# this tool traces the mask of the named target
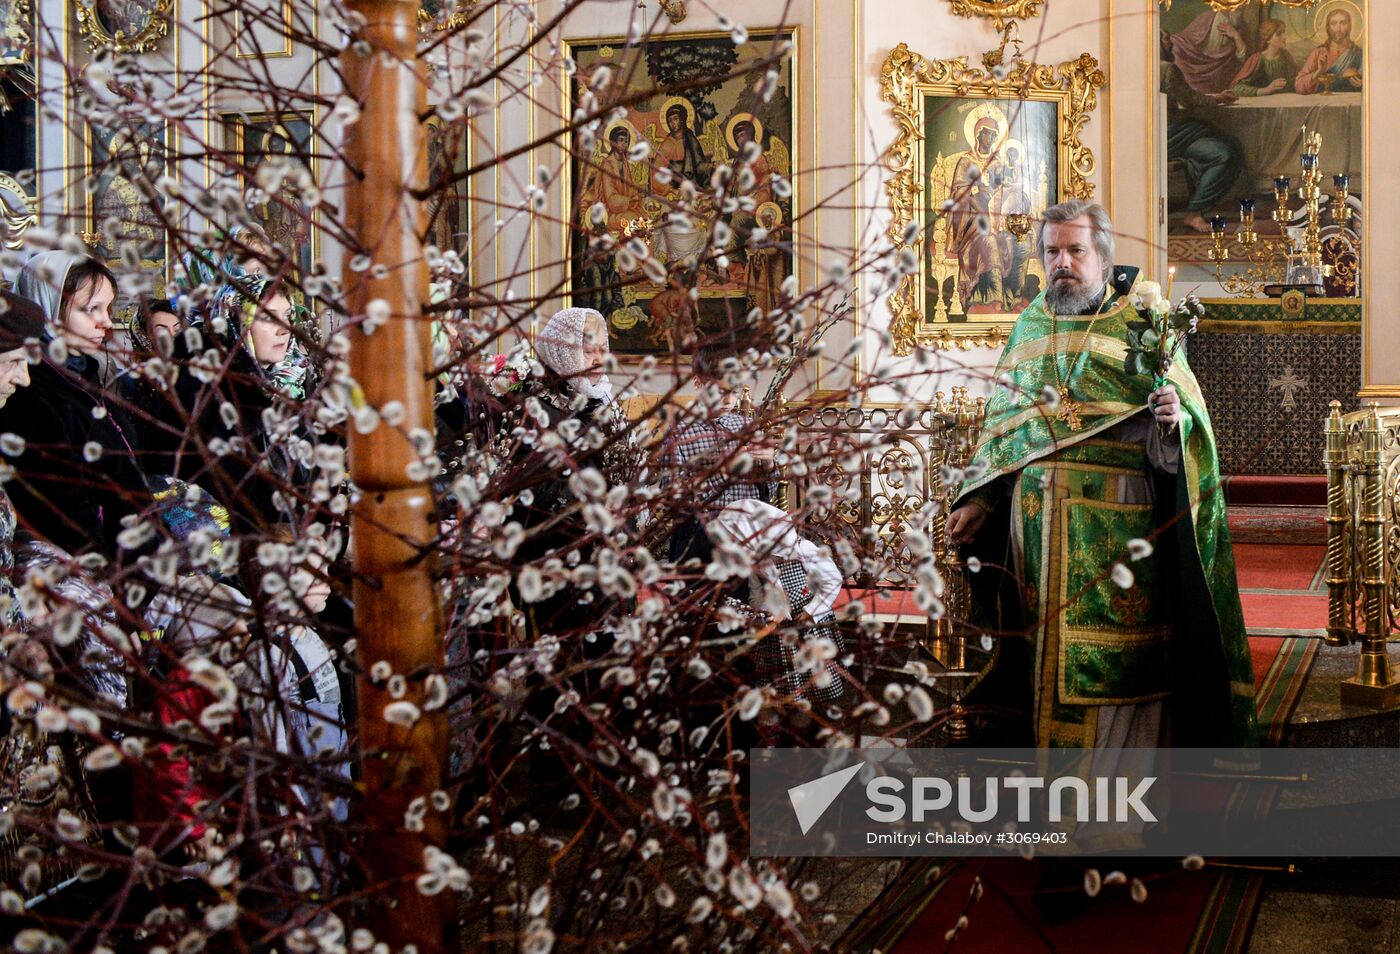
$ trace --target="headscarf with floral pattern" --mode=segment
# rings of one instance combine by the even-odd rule
[[[279,362],[267,367],[257,361],[251,345],[250,328],[257,315],[259,304],[265,300],[275,281],[266,275],[245,273],[242,277],[226,284],[220,289],[208,307],[207,320],[196,320],[193,324],[207,324],[229,348],[236,340],[264,371],[271,386],[293,400],[303,400],[314,383],[314,366],[298,335],[298,331],[305,335],[311,322],[308,310],[294,303],[291,318],[293,333],[287,353]]]

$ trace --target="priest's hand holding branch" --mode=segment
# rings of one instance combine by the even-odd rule
[[[1182,419],[1182,413],[1180,399],[1173,384],[1166,384],[1150,393],[1148,403],[1156,421],[1169,430],[1179,424]]]
[[[988,513],[984,507],[975,502],[969,502],[953,511],[947,519],[946,530],[949,541],[955,544],[970,542],[985,521]]]

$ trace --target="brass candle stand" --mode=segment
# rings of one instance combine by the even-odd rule
[[[1340,403],[1333,400],[1325,429],[1328,494],[1327,584],[1329,596],[1326,641],[1331,645],[1361,644],[1356,675],[1340,683],[1340,699],[1343,704],[1374,709],[1390,709],[1400,704],[1400,680],[1388,656],[1387,643],[1397,621],[1395,578],[1400,571],[1400,564],[1386,542],[1396,531],[1391,482],[1397,466],[1397,438],[1400,434],[1400,408],[1380,408],[1375,404],[1343,416]]]
[[[1348,202],[1349,198],[1349,176],[1345,174],[1335,174],[1333,178],[1334,188],[1330,210],[1334,220],[1340,227],[1346,227],[1350,222],[1352,211]]]
[[[1212,245],[1208,253],[1218,280],[1229,294],[1254,295],[1261,291],[1272,298],[1294,288],[1314,297],[1325,294],[1324,280],[1332,274],[1332,266],[1323,261],[1322,212],[1330,213],[1335,224],[1345,229],[1351,220],[1349,176],[1344,173],[1333,174],[1330,194],[1323,192],[1321,162],[1322,134],[1304,127],[1298,190],[1300,217],[1290,205],[1294,179],[1284,174],[1274,178],[1274,208],[1270,216],[1284,235],[1278,239],[1262,238],[1256,229],[1256,199],[1247,198],[1240,200],[1239,225],[1232,236],[1228,233],[1226,216],[1215,214],[1210,217]],[[1244,250],[1245,264],[1238,271],[1227,273],[1226,267],[1235,246]],[[1294,226],[1299,217],[1305,221]]]
[[[1274,220],[1278,225],[1281,231],[1286,230],[1291,221],[1291,211],[1289,207],[1289,197],[1291,190],[1291,176],[1277,176],[1274,180],[1274,190],[1276,207],[1272,216]]]
[[[966,566],[957,549],[947,538],[946,524],[956,487],[943,487],[943,503],[935,510],[933,533],[935,564],[941,568],[945,579],[944,614],[932,625],[933,644],[928,650],[944,668],[943,677],[951,681],[949,714],[943,724],[944,737],[951,743],[966,742],[972,735],[972,726],[963,701],[978,673],[968,668],[967,647],[967,623],[972,613],[972,601]],[[948,401],[942,391],[935,391],[933,415],[942,425],[936,456],[951,468],[960,470],[968,465],[976,447],[985,416],[986,398],[968,399],[967,387],[953,387]],[[1030,230],[1031,217],[1025,214],[1025,228],[1019,231],[1011,221],[1014,215],[1008,217],[1007,228],[1020,242]]]
[[[1317,284],[1330,273],[1330,267],[1323,264],[1322,257],[1321,230],[1321,184],[1322,174],[1319,163],[1322,138],[1320,133],[1307,134],[1304,126],[1305,151],[1300,158],[1303,182],[1300,193],[1307,215],[1307,223],[1303,240],[1304,256],[1302,265],[1308,279],[1317,278]],[[1290,282],[1297,276],[1290,274]]]

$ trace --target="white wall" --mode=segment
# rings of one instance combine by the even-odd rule
[[[1400,233],[1394,226],[1400,213],[1400,182],[1394,158],[1400,148],[1400,133],[1387,110],[1400,100],[1400,71],[1394,67],[1400,54],[1400,5],[1388,0],[1378,0],[1367,5],[1368,26],[1365,41],[1365,81],[1363,85],[1363,113],[1365,117],[1365,165],[1363,176],[1367,220],[1380,225],[1366,231],[1367,246],[1363,252],[1363,399],[1374,399],[1385,404],[1400,404],[1400,321],[1396,320],[1394,303],[1400,300],[1400,270],[1394,266],[1400,259]]]

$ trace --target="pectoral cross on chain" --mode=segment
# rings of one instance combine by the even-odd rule
[[[1059,403],[1056,418],[1065,424],[1071,432],[1079,432],[1084,425],[1080,415],[1082,405],[1071,398],[1068,387],[1060,387],[1059,392]]]

